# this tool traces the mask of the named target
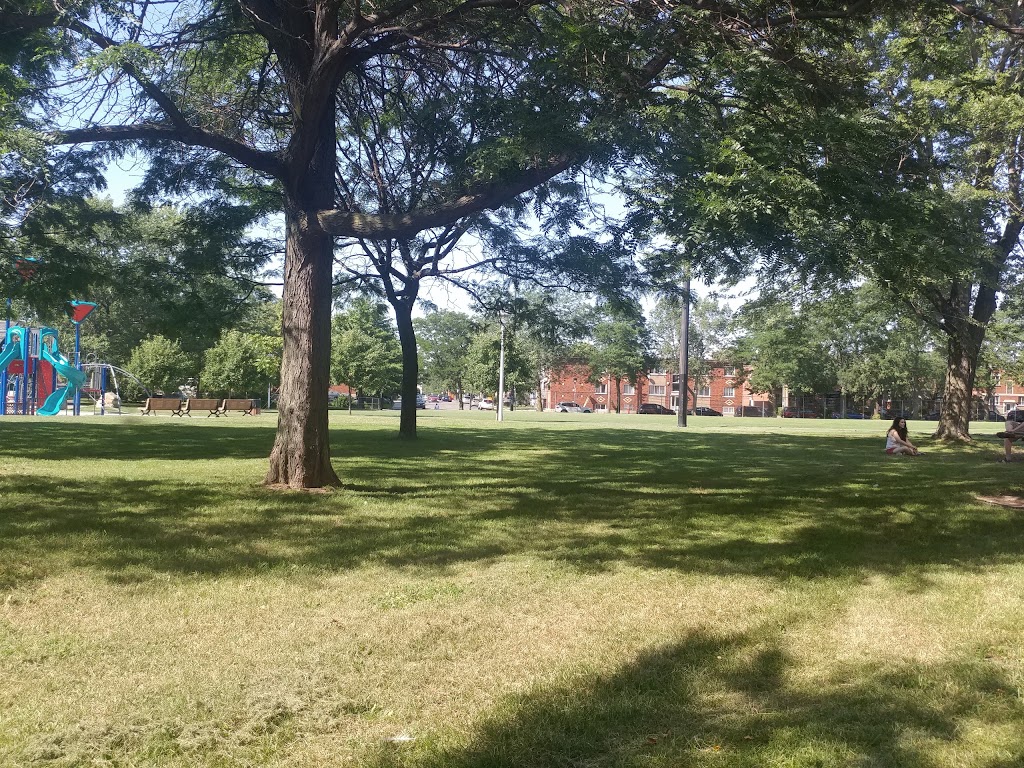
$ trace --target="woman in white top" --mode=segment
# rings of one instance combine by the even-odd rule
[[[907,455],[914,456],[919,455],[919,451],[908,438],[908,431],[905,418],[895,418],[887,434],[885,450],[887,454],[896,455]]]

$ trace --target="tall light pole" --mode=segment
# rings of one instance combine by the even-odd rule
[[[498,401],[496,411],[496,418],[498,422],[503,422],[504,402],[505,397],[504,390],[505,362],[505,325],[499,313],[500,335],[499,374]]]
[[[690,280],[688,269],[684,287],[683,305],[681,317],[679,355],[679,390],[677,420],[677,427],[687,427],[687,412],[688,352],[689,309],[690,297]]]

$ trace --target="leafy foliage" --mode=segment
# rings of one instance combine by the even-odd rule
[[[195,378],[199,368],[195,357],[185,352],[177,342],[158,335],[145,338],[133,351],[128,362],[128,369],[154,391],[173,394],[190,378]]]
[[[236,330],[229,330],[224,333],[215,345],[205,352],[200,384],[202,391],[232,396],[261,394],[277,384],[280,374],[281,334],[266,334],[248,333]]]
[[[459,395],[458,404],[462,409],[461,395],[465,390],[469,373],[469,353],[480,327],[476,320],[460,312],[437,311],[415,320],[416,335],[419,342],[422,364],[422,380],[431,391],[451,391]]]
[[[343,383],[360,393],[380,395],[397,391],[401,382],[402,370],[400,346],[384,305],[363,297],[355,299],[345,311],[335,316],[332,326],[332,360],[331,373],[335,382]]]
[[[726,305],[718,303],[715,299],[693,297],[690,313],[690,323],[688,335],[688,372],[697,387],[709,384],[714,362],[728,362],[736,356],[732,348],[733,314]],[[679,366],[679,351],[681,340],[682,304],[678,297],[661,297],[654,307],[651,320],[651,332],[654,351],[659,364],[669,370],[676,370]]]
[[[649,368],[652,356],[649,351],[649,335],[646,326],[638,315],[627,316],[611,313],[600,319],[592,328],[592,339],[587,360],[595,382],[605,375],[614,381],[618,395],[623,379],[635,384]],[[617,407],[620,399],[617,395],[616,400]]]

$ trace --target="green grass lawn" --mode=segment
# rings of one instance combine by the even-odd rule
[[[511,413],[502,425],[490,414],[421,411],[419,441],[397,439],[398,413],[332,414],[333,453],[345,487],[329,493],[276,492],[259,487],[276,426],[273,417],[183,420],[166,418],[0,419],[0,766],[365,766],[369,768],[686,767],[1011,768],[1024,762],[1024,512],[978,502],[976,494],[1024,494],[1024,464],[999,464],[1001,424],[977,425],[974,445],[933,446],[925,424],[910,423],[912,438],[928,454],[913,460],[883,454],[886,422],[697,418],[682,432],[670,417]]]

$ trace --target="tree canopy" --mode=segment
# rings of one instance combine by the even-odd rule
[[[389,319],[384,305],[364,297],[358,297],[345,310],[334,317],[332,324],[332,356],[331,373],[333,381],[346,384],[360,394],[373,395],[391,394],[398,390],[402,377],[401,351],[394,328]]]
[[[486,232],[485,212],[514,217],[528,201],[545,221],[571,228],[579,200],[580,168],[597,175],[631,167],[640,146],[636,129],[678,88],[707,91],[707,102],[747,84],[743,75],[773,62],[790,70],[810,90],[825,86],[812,64],[823,40],[801,42],[795,31],[813,23],[841,40],[841,20],[864,12],[857,4],[802,1],[778,8],[751,1],[720,8],[689,0],[666,7],[612,2],[565,6],[510,0],[439,3],[425,0],[349,5],[336,0],[198,0],[83,2],[64,8],[36,0],[0,3],[0,64],[17,108],[13,118],[36,143],[36,156],[19,148],[18,162],[29,161],[33,179],[62,163],[80,163],[79,183],[96,187],[94,153],[105,159],[135,151],[149,160],[144,196],[195,194],[250,204],[255,212],[276,208],[285,213],[284,342],[279,423],[266,481],[305,488],[338,482],[329,454],[326,401],[335,239],[370,243],[372,252],[426,254],[420,276],[431,261],[416,239],[439,243],[472,225]],[[589,241],[549,253],[574,257],[580,265],[603,254],[615,266],[620,245]],[[406,179],[389,194],[379,193],[387,169],[405,169]],[[710,60],[732,68],[733,77],[704,82]],[[546,260],[547,254],[498,241],[508,253]],[[47,156],[42,146],[86,147]]]

